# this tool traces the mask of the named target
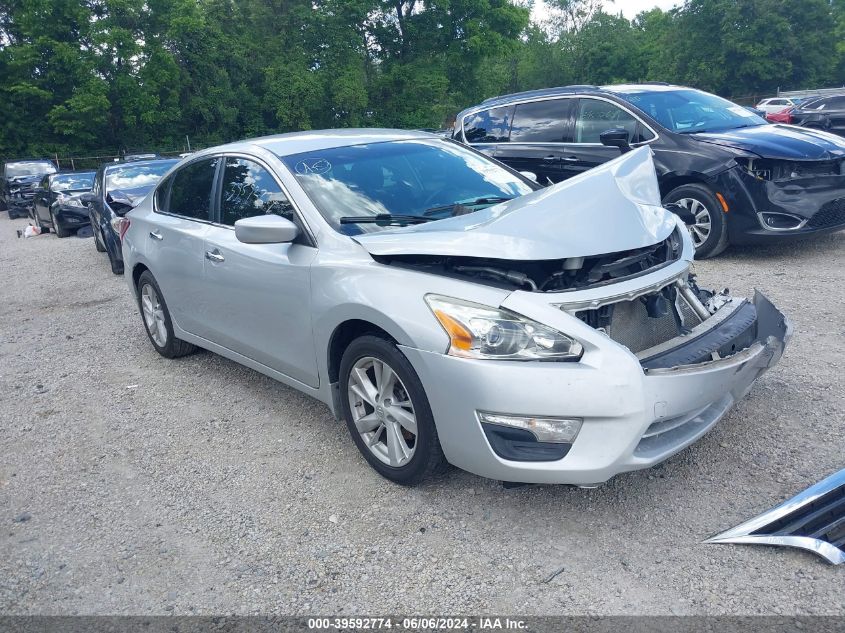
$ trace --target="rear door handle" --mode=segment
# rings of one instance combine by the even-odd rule
[[[163,238],[162,234],[157,231],[151,231],[149,234],[150,237],[154,239],[159,241],[163,240]]]
[[[569,156],[561,158],[562,161],[569,162],[578,162],[579,158],[576,156]]]
[[[206,259],[216,262],[223,262],[226,258],[216,249],[213,251],[206,251],[205,254]]]

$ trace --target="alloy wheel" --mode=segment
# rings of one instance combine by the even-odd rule
[[[712,222],[710,212],[706,206],[700,201],[694,198],[681,198],[675,203],[690,211],[695,218],[695,223],[687,225],[695,247],[700,248],[707,240],[710,237],[712,229]]]
[[[144,321],[147,329],[154,342],[160,347],[165,347],[167,343],[167,332],[163,308],[156,290],[151,284],[143,284],[141,291],[141,305]]]
[[[417,439],[417,423],[413,405],[404,384],[392,368],[383,360],[372,357],[363,357],[356,362],[351,369],[348,382],[348,397],[354,423],[366,446],[377,459],[392,467],[401,467],[408,463],[414,455]]]

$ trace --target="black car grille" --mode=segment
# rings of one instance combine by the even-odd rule
[[[810,228],[822,228],[835,226],[845,224],[845,198],[838,198],[822,206],[819,211],[810,218],[806,226]]]

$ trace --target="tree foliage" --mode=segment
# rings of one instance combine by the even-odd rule
[[[529,23],[530,0],[0,0],[0,156],[14,156],[117,151],[121,149],[179,149],[188,135],[196,145],[292,130],[358,126],[439,127],[460,109],[494,94],[568,83],[600,84],[629,81],[665,81],[691,85],[729,96],[764,95],[776,90],[845,84],[845,0],[690,0],[667,12],[655,9],[628,20],[602,0],[546,0],[551,18],[543,25]]]

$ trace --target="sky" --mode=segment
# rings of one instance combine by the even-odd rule
[[[621,12],[626,18],[631,19],[641,12],[656,7],[666,10],[674,6],[682,3],[682,0],[617,0],[614,2],[606,2],[604,8],[606,12],[615,14]],[[543,0],[535,0],[535,4],[532,13],[532,17],[537,21],[542,21],[546,14],[546,9],[543,4]]]

